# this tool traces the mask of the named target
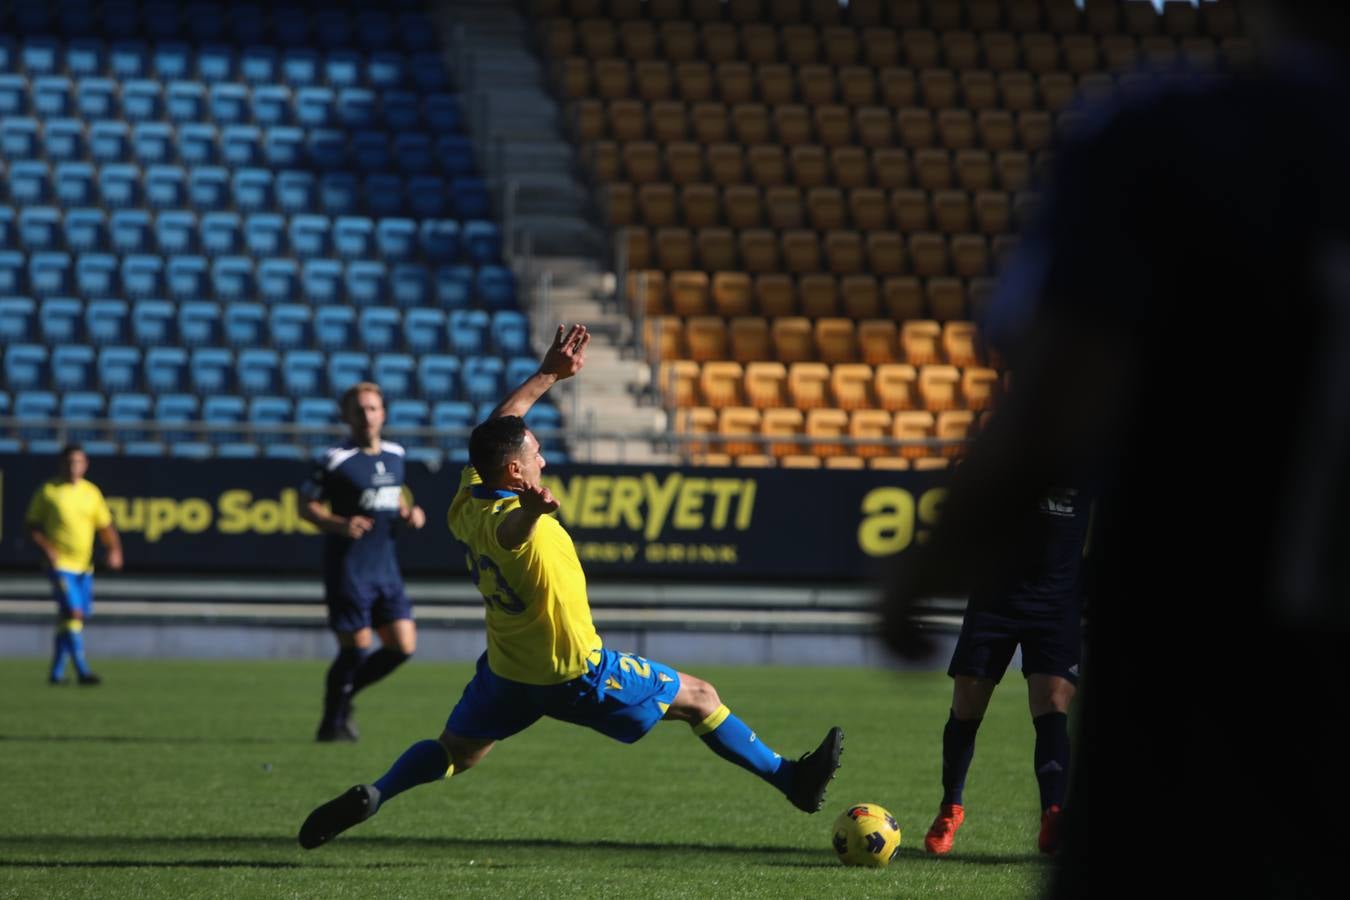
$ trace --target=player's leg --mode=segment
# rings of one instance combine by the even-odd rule
[[[1070,742],[1068,730],[1068,710],[1076,692],[1081,651],[1081,620],[1076,608],[1065,614],[1063,621],[1042,624],[1031,630],[1023,641],[1024,672],[1027,678],[1029,708],[1035,732],[1034,766],[1041,800],[1042,813],[1038,845],[1043,853],[1054,853],[1058,848],[1061,817],[1067,794],[1070,759]]]
[[[315,739],[322,742],[357,740],[358,735],[348,722],[354,678],[366,656],[373,639],[372,629],[367,625],[362,624],[363,614],[359,606],[354,604],[330,602],[330,620],[338,645],[337,653],[326,674],[323,714]]]
[[[82,623],[78,621],[79,610],[72,608],[70,592],[69,574],[56,570],[52,570],[48,573],[54,600],[57,605],[57,615],[55,632],[53,642],[53,656],[49,672],[49,683],[58,684],[63,682],[67,659],[72,653],[70,637],[72,622],[82,627]]]
[[[101,678],[91,671],[86,658],[84,640],[84,627],[92,612],[93,586],[93,573],[82,573],[71,577],[72,589],[71,594],[72,610],[75,614],[69,632],[71,657],[77,671],[79,685],[92,686],[101,684]]]
[[[381,641],[381,647],[365,658],[353,677],[352,694],[357,693],[388,675],[413,656],[416,648],[416,631],[409,600],[402,584],[396,583],[381,590],[372,612],[372,618]]]

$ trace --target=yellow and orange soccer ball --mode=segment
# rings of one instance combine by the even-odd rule
[[[869,867],[886,867],[898,853],[901,842],[901,831],[895,818],[884,808],[876,804],[865,803],[848,807],[835,821],[832,834],[832,845],[840,861],[845,865]]]

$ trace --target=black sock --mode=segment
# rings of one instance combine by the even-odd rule
[[[327,673],[322,728],[335,727],[344,720],[353,690],[353,677],[361,665],[365,655],[365,650],[355,647],[341,647]]]
[[[1070,747],[1066,713],[1052,712],[1033,718],[1036,735],[1034,762],[1043,811],[1053,805],[1063,806],[1067,787]]]
[[[944,793],[942,803],[947,804],[962,804],[965,779],[973,758],[976,734],[983,718],[964,720],[956,718],[955,713],[951,712],[943,733],[943,765],[942,778]]]
[[[383,647],[368,656],[356,671],[352,680],[351,693],[354,694],[384,677],[410,658],[410,655],[403,653],[395,648]]]

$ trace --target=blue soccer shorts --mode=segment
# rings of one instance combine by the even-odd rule
[[[75,617],[88,618],[93,612],[93,572],[79,573],[53,569],[49,574],[54,598],[58,605],[61,617],[67,619]]]
[[[1012,616],[980,611],[967,612],[948,671],[949,676],[968,676],[991,679],[996,683],[1002,679],[1018,646],[1022,648],[1022,671],[1024,675],[1041,674],[1061,677],[1074,684],[1078,683],[1081,654],[1081,615],[1075,607],[1058,617],[1040,618]]]
[[[325,592],[330,627],[336,632],[351,633],[370,627],[379,627],[397,620],[413,618],[412,604],[401,580],[359,583],[349,581],[327,584]]]
[[[636,742],[660,721],[680,689],[679,673],[668,666],[627,653],[604,649],[592,652],[586,673],[562,684],[541,686],[516,682],[497,675],[489,668],[486,652],[478,660],[476,673],[449,717],[446,728],[459,737],[500,740],[520,732],[544,716],[588,727],[626,744]]]

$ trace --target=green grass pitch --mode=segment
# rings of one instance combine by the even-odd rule
[[[403,794],[367,822],[314,852],[301,851],[294,837],[308,810],[354,783],[373,780],[412,741],[437,734],[472,667],[416,660],[358,698],[359,745],[316,745],[312,740],[325,664],[313,662],[94,661],[106,684],[98,688],[48,687],[43,660],[0,660],[0,897],[234,897],[813,897],[1029,897],[1041,892],[1050,869],[1035,847],[1039,805],[1032,770],[1032,735],[1022,678],[1010,674],[984,722],[966,795],[968,817],[951,857],[925,858],[921,840],[940,799],[940,741],[951,689],[945,676],[857,669],[689,667],[716,685],[726,703],[778,751],[792,758],[814,746],[831,723],[846,729],[843,764],[820,814],[804,816],[760,780],[716,758],[683,724],[665,723],[635,746],[623,746],[587,730],[546,720],[502,744],[474,772]],[[901,854],[886,870],[845,869],[828,845],[831,822],[846,805],[879,802],[896,816],[904,833]]]

